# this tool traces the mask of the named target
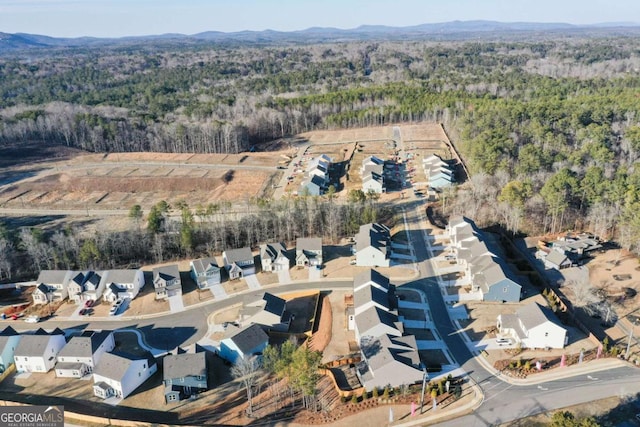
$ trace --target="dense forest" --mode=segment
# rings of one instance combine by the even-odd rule
[[[367,126],[428,120],[442,122],[473,173],[469,183],[453,191],[445,213],[465,213],[484,225],[497,223],[514,232],[542,233],[584,228],[606,238],[614,238],[624,247],[640,252],[640,114],[640,40],[636,37],[561,37],[537,41],[381,41],[229,47],[210,43],[167,48],[121,46],[101,49],[77,48],[0,57],[0,145],[40,140],[44,144],[62,144],[93,151],[240,152],[265,141],[314,129]]]

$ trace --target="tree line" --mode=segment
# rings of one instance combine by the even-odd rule
[[[28,61],[12,57],[0,58],[0,144],[17,144],[27,141],[62,144],[97,151],[239,152],[266,141],[314,129],[371,126],[428,120],[442,122],[474,175],[472,189],[464,188],[450,196],[453,211],[474,216],[480,224],[498,222],[515,232],[539,233],[586,227],[605,237],[615,236],[627,249],[640,250],[640,224],[636,213],[640,205],[637,164],[640,153],[640,103],[636,102],[640,86],[640,40],[621,36],[609,38],[546,39],[542,41],[456,42],[384,41],[332,43],[258,48],[242,46],[168,46],[162,49],[107,49],[98,53],[84,49],[36,55]]]

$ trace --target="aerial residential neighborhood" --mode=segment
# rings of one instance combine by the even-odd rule
[[[525,3],[506,8],[504,2],[297,2],[286,5],[268,0],[256,2],[130,2],[12,1],[0,10],[0,148],[0,422],[38,416],[58,426],[374,426],[378,427],[451,426],[640,427],[640,114],[640,27],[637,6],[625,0],[605,7],[597,2]]]

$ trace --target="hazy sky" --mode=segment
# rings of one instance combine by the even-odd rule
[[[14,33],[21,32],[67,37],[86,36],[109,37],[171,33],[191,34],[211,30],[222,31],[259,30],[270,29],[287,31],[303,29],[314,26],[352,28],[365,24],[376,24],[402,26],[458,20],[474,20],[478,19],[504,21],[561,22],[580,24],[607,22],[640,22],[640,1],[635,0],[364,0],[0,0],[0,32]]]

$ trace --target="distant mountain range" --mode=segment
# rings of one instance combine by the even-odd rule
[[[602,23],[587,25],[576,25],[564,23],[504,22],[477,20],[425,24],[403,27],[394,27],[379,25],[365,25],[352,29],[343,29],[324,27],[314,27],[303,30],[286,32],[272,30],[229,32],[209,31],[191,35],[177,34],[169,34],[114,38],[81,37],[77,38],[60,38],[22,33],[10,34],[0,32],[0,52],[7,52],[25,49],[86,47],[111,45],[155,43],[214,42],[243,43],[308,42],[364,40],[430,39],[434,40],[512,37],[518,38],[563,33],[587,34],[591,33],[608,35],[623,34],[640,34],[640,24],[631,22]]]

